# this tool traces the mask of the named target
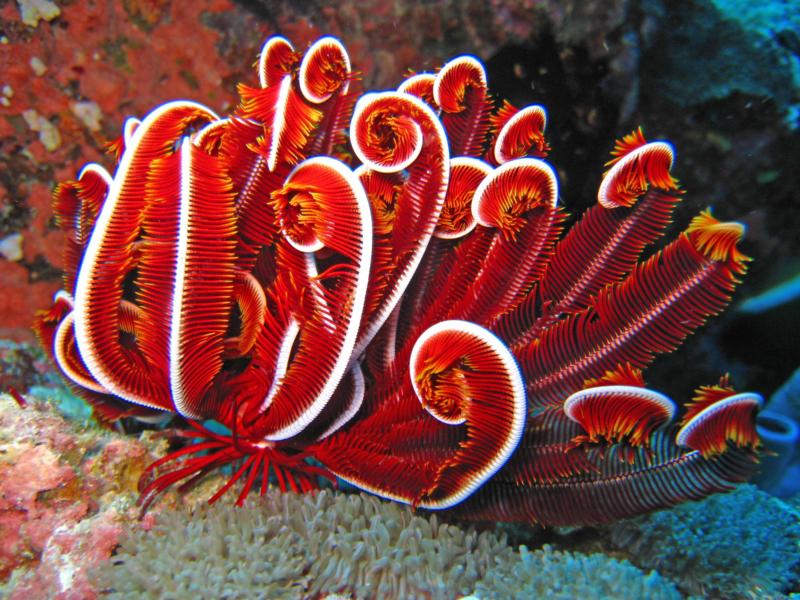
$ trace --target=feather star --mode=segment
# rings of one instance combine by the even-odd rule
[[[36,330],[65,377],[105,422],[169,411],[185,419],[184,445],[152,465],[140,485],[145,509],[168,485],[187,487],[212,470],[233,463],[231,479],[210,499],[214,501],[241,480],[238,501],[274,480],[282,489],[313,490],[321,477],[337,477],[374,494],[425,509],[447,509],[460,518],[567,524],[594,523],[618,519],[731,488],[757,470],[759,443],[753,424],[761,397],[734,391],[727,380],[700,388],[686,408],[644,385],[643,370],[726,306],[748,260],[737,248],[744,226],[720,222],[705,210],[658,252],[651,247],[664,233],[683,192],[672,175],[673,147],[665,141],[647,142],[640,129],[618,141],[599,187],[598,200],[567,232],[554,169],[547,163],[546,114],[542,106],[515,107],[491,98],[483,65],[471,56],[456,57],[434,74],[413,74],[395,91],[359,94],[351,90],[358,81],[342,43],[325,36],[300,53],[283,37],[271,37],[259,55],[257,87],[239,86],[241,104],[226,118],[193,101],[173,101],[125,124],[122,137],[108,146],[117,159],[113,175],[95,163],[53,191],[58,224],[67,233],[64,283],[51,308],[37,315]],[[227,427],[222,435],[201,425],[211,419]]]

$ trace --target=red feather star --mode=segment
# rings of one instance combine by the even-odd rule
[[[151,466],[140,485],[145,509],[167,487],[178,482],[185,489],[214,469],[233,464],[232,477],[210,500],[214,501],[239,481],[239,505],[255,486],[310,491],[322,477],[340,478],[368,492],[425,509],[446,509],[461,518],[565,524],[597,523],[626,517],[732,488],[757,470],[759,443],[753,420],[762,400],[756,394],[736,393],[726,380],[701,388],[687,408],[646,387],[642,372],[660,354],[674,351],[689,334],[726,306],[748,260],[737,248],[744,226],[718,221],[706,210],[658,252],[651,247],[664,233],[682,193],[672,175],[673,149],[666,141],[647,142],[639,129],[617,143],[599,187],[598,200],[566,233],[555,171],[546,161],[545,109],[496,103],[489,94],[484,66],[470,55],[453,59],[434,74],[414,74],[395,91],[356,95],[350,59],[340,41],[326,36],[299,53],[282,36],[268,39],[258,59],[259,87],[240,86],[241,105],[227,118],[188,100],[165,103],[141,120],[128,119],[121,138],[109,146],[118,159],[113,175],[94,163],[54,190],[54,209],[66,236],[64,288],[34,326],[63,375],[105,421],[170,412],[185,418],[184,445]],[[230,433],[218,434],[201,424],[209,419],[224,425]]]

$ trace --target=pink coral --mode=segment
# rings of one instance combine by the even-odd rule
[[[118,542],[123,523],[136,520],[136,483],[144,466],[153,459],[145,442],[136,439],[119,437],[101,430],[83,428],[60,417],[48,403],[29,397],[26,408],[20,408],[10,396],[0,396],[0,587],[4,581],[9,598],[59,598],[63,600],[96,597],[87,575],[91,568],[110,557]]]

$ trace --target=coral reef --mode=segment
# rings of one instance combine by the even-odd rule
[[[644,569],[655,569],[677,582],[682,591],[691,594],[723,598],[775,597],[797,583],[800,563],[800,516],[797,509],[750,485],[743,485],[733,492],[613,525],[609,529],[611,544],[624,549],[631,561]]]
[[[192,578],[203,583],[205,597],[239,597],[256,587],[264,596],[297,598],[307,594],[341,593],[345,597],[454,597],[472,592],[480,599],[528,596],[553,597],[678,598],[667,576],[684,592],[729,598],[750,595],[775,597],[791,583],[798,558],[797,511],[749,486],[732,493],[615,526],[608,536],[644,573],[627,562],[596,553],[605,539],[586,529],[580,539],[552,532],[546,536],[556,547],[514,551],[506,544],[505,534],[464,529],[375,498],[324,491],[310,497],[269,492],[265,498],[252,497],[242,509],[224,505],[198,506],[219,479],[200,489],[177,511],[178,496],[172,493],[161,506],[173,507],[160,514],[155,509],[139,522],[135,486],[145,464],[166,450],[151,434],[138,440],[65,421],[47,401],[29,395],[24,410],[8,396],[0,396],[0,596],[18,600],[94,598],[112,588],[111,597],[164,597],[170,585],[191,594]],[[530,546],[541,543],[541,533],[525,532],[524,542]],[[586,555],[570,550],[578,547],[593,554]]]
[[[135,505],[137,481],[146,463],[152,460],[148,446],[142,442],[67,421],[54,410],[48,400],[27,396],[25,409],[9,396],[3,394],[0,398],[0,596],[30,600],[41,598],[93,598],[95,593],[87,578],[87,568],[108,558],[116,546],[124,523],[135,522],[137,511]]]
[[[27,0],[0,4],[0,243],[3,247],[0,265],[0,336],[18,341],[33,341],[29,326],[35,310],[45,305],[55,292],[60,275],[62,235],[51,227],[50,191],[65,166],[100,159],[104,143],[126,115],[167,99],[199,93],[222,104],[234,101],[224,82],[234,73],[244,72],[249,66],[241,57],[239,45],[252,41],[253,47],[244,51],[244,56],[254,55],[266,29],[227,0],[205,0],[198,2],[154,2],[68,3]],[[215,17],[238,16],[238,23],[216,22]],[[183,40],[188,31],[198,47],[190,47]]]
[[[617,600],[677,600],[682,597],[675,585],[654,571],[645,574],[626,560],[620,560],[598,553],[588,555],[576,553],[557,551],[546,545],[541,549],[531,552],[523,544],[514,560],[504,560],[477,585],[475,595],[479,598],[489,599],[542,598],[557,600],[571,600],[577,598],[613,598]]]
[[[323,490],[311,496],[269,491],[264,498],[251,500],[242,508],[226,506],[202,507],[190,515],[183,511],[164,511],[149,532],[135,530],[125,538],[113,559],[98,568],[98,582],[111,598],[131,598],[190,597],[201,592],[204,597],[314,598],[321,594],[338,593],[359,598],[452,598],[466,594],[497,564],[512,560],[513,553],[503,539],[489,532],[466,531],[432,517],[415,516],[410,509],[363,495],[342,495]]]
[[[114,558],[96,569],[98,586],[111,598],[158,598],[165,594],[181,597],[201,593],[208,597],[232,597],[236,596],[280,598],[314,597],[334,593],[349,598],[456,598],[473,591],[476,598],[497,599],[526,597],[569,598],[584,597],[645,598],[671,600],[681,597],[674,585],[653,571],[646,575],[629,563],[600,554],[587,555],[557,551],[548,546],[530,553],[524,545],[516,552],[506,545],[504,537],[488,532],[479,533],[439,522],[436,516],[414,516],[410,509],[360,494],[347,496],[324,490],[313,496],[273,493],[238,510],[230,507],[201,508],[191,515],[183,511],[163,511],[151,531],[136,531],[125,537]]]
[[[394,84],[405,69],[425,70],[460,51],[486,58],[491,80],[503,74],[503,94],[522,104],[541,101],[554,109],[550,121],[560,133],[554,150],[564,175],[562,193],[574,207],[588,200],[581,173],[598,171],[610,139],[637,124],[677,143],[683,183],[695,193],[685,201],[686,213],[715,203],[724,218],[747,213],[748,253],[756,257],[743,295],[760,288],[800,252],[797,155],[798,55],[798,16],[788,1],[754,3],[743,0],[612,2],[557,0],[436,1],[420,3],[237,0],[85,2],[19,0],[0,3],[0,287],[0,336],[32,341],[29,325],[34,311],[47,305],[60,282],[63,235],[53,226],[49,195],[55,181],[73,175],[74,165],[102,159],[103,141],[114,135],[125,118],[174,97],[198,97],[224,109],[233,105],[232,82],[242,79],[265,36],[276,31],[294,38],[300,47],[325,32],[340,36],[368,72],[368,88]],[[62,389],[35,388],[24,411],[8,396],[0,396],[0,596],[14,598],[95,598],[96,591],[86,572],[107,560],[125,530],[136,529],[136,480],[153,452],[152,444],[92,429],[82,406]],[[639,567],[674,578],[682,591],[720,597],[777,597],[797,580],[797,520],[785,505],[747,486],[737,492],[616,526],[611,537]],[[681,396],[712,370],[736,368],[737,381],[768,393],[800,363],[792,325],[796,322],[796,281],[790,281],[779,297],[795,316],[777,315],[771,322],[731,319],[651,373],[651,384]],[[523,584],[530,593],[620,597],[633,589],[641,597],[673,597],[673,590],[657,573],[643,574],[623,561],[544,549],[510,554],[497,539],[486,545],[504,559],[470,578],[481,599],[515,593]],[[1,342],[0,347],[0,391],[54,385],[39,352],[23,344]],[[800,406],[800,371],[771,399],[769,407]],[[737,346],[738,365],[719,348]],[[464,533],[439,525],[462,546]],[[474,563],[488,564],[473,541]],[[784,480],[800,482],[796,463]],[[107,573],[120,573],[126,566],[102,566]],[[84,425],[65,422],[53,407]],[[360,531],[346,530],[357,547]],[[587,589],[587,573],[600,581]],[[366,520],[363,531],[378,531]],[[338,582],[335,572],[321,580]],[[365,511],[375,502],[361,499]]]
[[[739,94],[755,98],[768,98],[786,119],[790,127],[795,128],[800,124],[800,63],[797,33],[800,29],[800,15],[794,2],[778,1],[754,3],[748,0],[731,0],[693,1],[678,4],[656,0],[647,0],[645,10],[659,13],[673,25],[663,29],[659,39],[658,60],[649,78],[656,90],[684,106],[701,104]]]

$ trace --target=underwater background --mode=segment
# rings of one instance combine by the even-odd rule
[[[744,0],[472,1],[382,2],[123,0],[115,2],[0,0],[0,391],[17,390],[23,398],[0,395],[0,596],[14,598],[170,597],[415,597],[781,598],[800,591],[800,454],[797,424],[800,419],[800,87],[800,5],[798,1],[749,2]],[[709,205],[717,218],[743,222],[748,229],[741,249],[753,259],[729,309],[648,370],[649,386],[676,398],[689,398],[695,385],[729,372],[737,388],[758,391],[767,401],[759,429],[771,451],[755,484],[702,501],[603,527],[571,529],[464,525],[359,494],[325,491],[307,498],[273,492],[236,510],[226,499],[209,508],[203,502],[224,479],[216,476],[185,496],[169,490],[140,522],[135,504],[139,478],[147,464],[167,450],[157,430],[107,431],[92,421],[89,409],[68,392],[38,346],[30,327],[36,311],[46,308],[61,285],[63,234],[54,226],[50,191],[88,161],[104,162],[104,143],[118,136],[124,120],[174,98],[194,98],[223,113],[236,106],[236,82],[253,82],[252,65],[266,37],[281,33],[300,48],[328,33],[342,40],[367,89],[394,88],[409,71],[432,70],[454,55],[473,54],[485,62],[491,92],[518,105],[541,104],[548,108],[547,135],[564,202],[574,214],[594,203],[598,180],[615,140],[641,125],[649,139],[668,139],[676,148],[674,174],[687,192],[673,219],[680,224]]]

